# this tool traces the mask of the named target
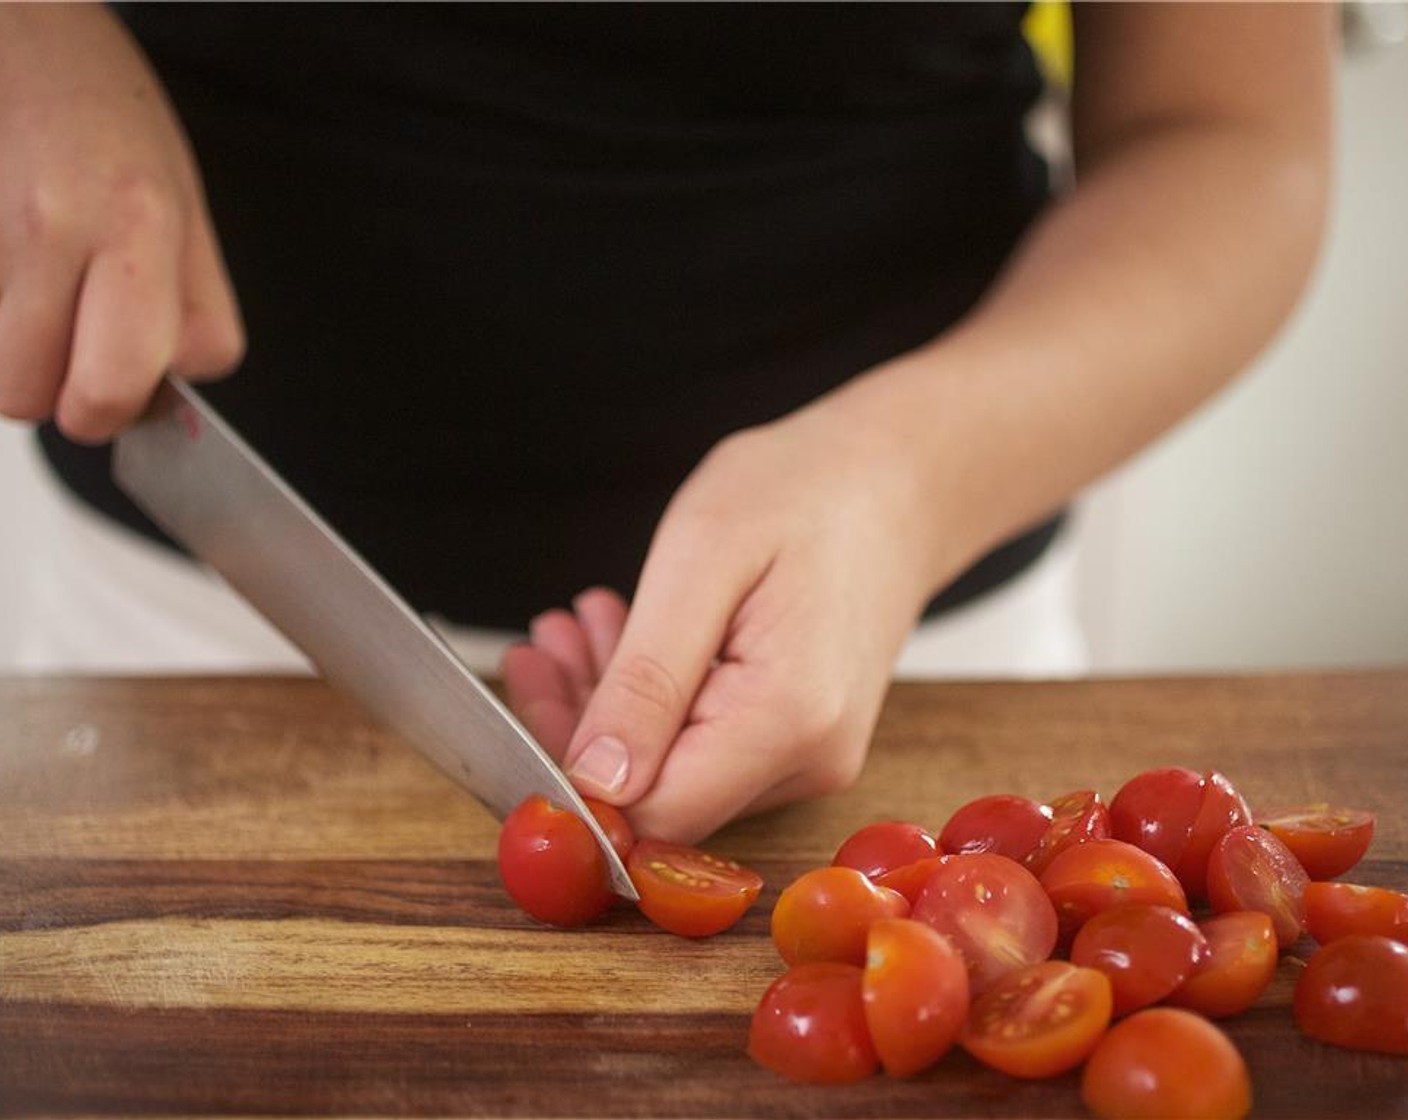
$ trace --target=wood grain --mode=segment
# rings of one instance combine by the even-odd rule
[[[884,816],[940,823],[963,800],[1000,789],[1046,798],[1083,785],[1111,794],[1126,777],[1153,764],[1222,768],[1253,800],[1296,801],[1327,797],[1378,811],[1380,832],[1356,879],[1408,890],[1408,671],[1047,684],[910,684],[892,689],[863,780],[848,793],[732,825],[710,845],[754,864],[769,882],[761,903],[731,932],[702,944],[669,937],[623,906],[590,931],[550,931],[519,913],[500,892],[492,861],[496,822],[436,772],[315,680],[0,680],[0,1114],[138,1114],[795,1116],[1080,1115],[1075,1077],[1030,1085],[992,1074],[957,1052],[923,1077],[820,1090],[791,1085],[754,1066],[743,1053],[749,1010],[780,967],[768,941],[767,914],[778,889],[861,824]],[[1258,1116],[1408,1116],[1408,1063],[1331,1049],[1298,1036],[1287,1011],[1299,964],[1292,953],[1259,1005],[1227,1026],[1254,1071]]]

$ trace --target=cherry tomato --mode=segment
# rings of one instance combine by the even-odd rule
[[[1044,961],[1007,974],[974,1001],[959,1040],[963,1048],[984,1064],[1016,1077],[1049,1078],[1073,1068],[1089,1055],[1107,1028],[1111,1017],[1111,997],[1109,981],[1102,973],[1061,961]]]
[[[1204,790],[1202,802],[1188,841],[1181,858],[1173,869],[1191,900],[1206,898],[1206,883],[1207,865],[1212,849],[1225,833],[1230,829],[1252,823],[1251,812],[1245,801],[1228,779],[1219,772],[1211,771],[1204,776]]]
[[[1245,1063],[1232,1041],[1215,1024],[1189,1011],[1173,1008],[1150,1008],[1137,1013],[1112,1026],[1091,1055],[1082,1074],[1081,1098],[1096,1116],[1110,1120],[1168,1120],[1236,1120],[1247,1115],[1252,1105],[1251,1082]]]
[[[1408,945],[1383,937],[1349,934],[1316,951],[1298,979],[1293,998],[1294,1020],[1303,1033],[1324,1042],[1346,1048],[1408,1055]]]
[[[929,857],[901,866],[880,876],[875,880],[876,884],[900,892],[913,905],[926,882],[935,870],[958,857],[949,855],[939,855]]]
[[[1408,944],[1408,894],[1383,888],[1343,883],[1312,882],[1306,886],[1304,895],[1306,927],[1311,936],[1322,945],[1352,934],[1376,935],[1386,937]]]
[[[1290,808],[1279,808],[1256,813],[1255,823],[1276,835],[1296,857],[1312,880],[1329,880],[1353,868],[1366,854],[1374,833],[1376,817],[1367,811],[1333,807],[1320,803]]]
[[[1259,999],[1274,978],[1278,961],[1278,947],[1270,917],[1258,911],[1239,911],[1209,918],[1198,924],[1209,945],[1210,952],[1182,985],[1166,998],[1167,1003],[1195,1011],[1211,1018],[1224,1018],[1244,1011]]]
[[[624,861],[635,843],[634,831],[622,812],[617,807],[590,797],[583,797],[583,801],[601,827],[618,856]]]
[[[498,838],[498,868],[505,888],[520,908],[543,922],[566,927],[584,924],[602,915],[613,902],[605,860],[589,827],[574,812],[552,806],[542,795],[533,795],[523,801],[505,818]]]
[[[1057,935],[1057,916],[1038,881],[1016,861],[990,852],[954,858],[931,875],[915,903],[912,916],[949,937],[968,965],[971,992],[980,993],[1007,972],[1047,959],[1053,950]]]
[[[791,965],[814,961],[839,961],[859,966],[866,960],[866,940],[870,924],[882,918],[908,917],[910,908],[906,899],[897,892],[878,886],[855,868],[831,866],[809,870],[782,891],[771,915],[771,938],[784,961]]]
[[[1111,839],[1088,841],[1060,852],[1041,876],[1041,884],[1057,910],[1062,937],[1069,938],[1096,913],[1124,903],[1141,903],[1166,906],[1183,913],[1189,912],[1182,886],[1170,871],[1152,855],[1131,844]]]
[[[1126,782],[1117,793],[1109,807],[1112,837],[1140,847],[1172,869],[1187,846],[1204,797],[1204,779],[1200,773],[1185,768],[1165,768],[1145,771]]]
[[[1038,878],[1060,852],[1093,839],[1102,839],[1110,837],[1110,823],[1108,809],[1094,790],[1080,790],[1065,795],[1046,806],[1052,820],[1037,846],[1021,861]]]
[[[944,853],[963,854],[989,851],[1020,861],[1032,852],[1045,834],[1051,822],[1050,810],[1025,797],[1002,794],[978,798],[961,807],[951,816],[941,832],[939,842]]]
[[[748,1054],[761,1065],[792,1080],[815,1083],[844,1083],[863,1079],[874,1072],[879,1062],[868,1032],[862,993],[862,970],[858,966],[836,962],[810,962],[794,967],[768,987],[753,1015],[749,1033]]]
[[[1208,864],[1207,881],[1209,899],[1214,910],[1221,913],[1242,910],[1258,910],[1271,916],[1279,945],[1284,949],[1299,937],[1304,927],[1305,910],[1303,897],[1308,878],[1293,854],[1271,832],[1249,825],[1231,829],[1214,847]]]
[[[963,959],[948,939],[923,923],[903,918],[877,920],[869,929],[862,989],[866,1020],[873,1045],[887,1074],[898,1077],[909,1076],[926,1068],[945,1054],[955,1041],[969,1010],[968,974]]]
[[[882,821],[865,826],[854,833],[841,845],[832,861],[833,865],[855,868],[872,880],[901,866],[939,854],[938,842],[932,834],[918,825],[899,821]]]
[[[1120,905],[1097,913],[1078,930],[1071,948],[1070,963],[1103,971],[1111,983],[1114,1016],[1118,1017],[1160,1001],[1180,986],[1211,953],[1206,938],[1189,917],[1165,906],[1135,904]]]
[[[707,937],[733,926],[759,895],[763,882],[759,875],[735,862],[694,848],[652,839],[639,839],[627,858],[627,872],[640,895],[639,908],[653,923],[671,932],[687,937]]]

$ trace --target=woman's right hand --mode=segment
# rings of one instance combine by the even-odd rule
[[[0,415],[33,422],[54,417],[64,435],[87,444],[108,440],[140,414],[161,376],[169,370],[189,379],[208,379],[228,373],[244,354],[243,325],[207,209],[193,153],[162,88],[123,26],[101,5],[0,4],[0,354]]]

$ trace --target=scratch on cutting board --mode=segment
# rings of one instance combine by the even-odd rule
[[[67,755],[78,757],[90,757],[97,751],[102,739],[100,728],[90,723],[80,723],[68,729],[64,736],[61,750]]]

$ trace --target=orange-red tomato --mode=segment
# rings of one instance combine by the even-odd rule
[[[865,1014],[872,1042],[886,1073],[898,1077],[910,1076],[930,1066],[949,1050],[966,1018],[969,1006],[969,987],[965,962],[949,940],[927,925],[905,918],[879,920],[870,926],[862,985]]]
[[[1200,923],[1199,927],[1208,941],[1210,952],[1182,985],[1166,998],[1167,1003],[1201,1013],[1211,1018],[1222,1018],[1242,1012],[1252,1005],[1269,986],[1275,974],[1278,961],[1278,946],[1270,917],[1258,911],[1239,911],[1211,917]]]
[[[1279,945],[1284,949],[1299,937],[1305,925],[1304,892],[1309,880],[1300,864],[1286,846],[1271,833],[1258,827],[1248,825],[1232,829],[1215,845],[1209,860],[1207,875],[1208,896],[1214,910],[1221,913],[1243,910],[1258,910],[1271,916]]]
[[[1111,839],[1096,839],[1071,847],[1059,853],[1041,877],[1041,884],[1057,910],[1062,937],[1072,937],[1081,926],[1098,912],[1125,903],[1141,903],[1166,906],[1183,913],[1189,912],[1182,887],[1169,869],[1144,850],[1125,842]]]
[[[586,823],[572,811],[553,806],[540,794],[527,797],[505,818],[498,839],[497,856],[500,876],[505,888],[520,908],[534,917],[550,924],[568,927],[584,924],[602,915],[614,901],[603,855]]]
[[[626,859],[635,842],[634,830],[619,808],[590,797],[583,797],[584,802],[606,835],[613,848],[622,861]]]
[[[1070,951],[1071,963],[1103,972],[1111,982],[1114,1016],[1119,1017],[1159,1001],[1178,988],[1211,953],[1206,938],[1189,917],[1168,907],[1135,903],[1112,907],[1093,916],[1078,930]]]
[[[1289,808],[1276,808],[1256,813],[1255,823],[1276,835],[1296,857],[1312,880],[1329,880],[1353,868],[1365,855],[1374,834],[1375,816],[1364,810],[1330,807],[1326,802]]]
[[[1322,945],[1352,934],[1378,935],[1408,944],[1408,895],[1390,889],[1345,883],[1312,882],[1306,886],[1304,894],[1306,927],[1311,936]]]
[[[782,891],[771,915],[771,936],[780,956],[790,965],[813,961],[840,961],[859,966],[865,961],[867,933],[872,923],[886,917],[908,917],[910,906],[902,894],[877,885],[855,868],[831,866],[809,870]]]
[[[1047,959],[1056,945],[1057,917],[1039,882],[1017,862],[988,852],[954,858],[931,875],[914,906],[912,916],[950,938],[968,965],[971,992],[979,993],[1009,971]]]
[[[1211,771],[1204,775],[1204,790],[1201,805],[1182,855],[1172,868],[1190,899],[1200,900],[1206,897],[1206,874],[1211,851],[1224,834],[1233,828],[1249,824],[1252,820],[1251,812],[1245,801],[1229,780],[1219,772]]]
[[[938,855],[940,851],[937,839],[920,825],[898,821],[881,821],[862,827],[846,839],[837,851],[832,861],[833,865],[849,867],[859,870],[869,878],[876,879],[887,872],[922,859]]]
[[[763,884],[761,876],[735,862],[694,848],[652,839],[640,839],[631,850],[626,865],[632,881],[640,895],[639,908],[653,923],[671,932],[687,937],[707,937],[733,926],[757,898]]]
[[[1324,1042],[1353,1049],[1408,1055],[1408,946],[1385,937],[1349,935],[1318,949],[1297,981],[1293,1004],[1295,1023],[1305,1034]]]
[[[774,1072],[797,1081],[813,1083],[843,1083],[863,1079],[875,1071],[878,1061],[867,1027],[862,992],[862,970],[858,966],[836,962],[812,962],[794,967],[768,987],[755,1011],[749,1028],[748,1053],[755,1061]]]
[[[1109,810],[1094,790],[1079,790],[1065,795],[1045,806],[1052,820],[1038,844],[1022,861],[1025,867],[1039,878],[1056,856],[1067,849],[1093,839],[1104,839],[1110,836]]]
[[[1110,982],[1102,973],[1061,961],[1044,961],[1007,974],[974,1000],[959,1040],[963,1048],[984,1064],[1017,1077],[1040,1078],[1055,1076],[1075,1067],[1090,1054],[1109,1025],[1111,1014]]]
[[[913,905],[922,889],[934,871],[951,861],[960,857],[949,855],[939,855],[925,858],[899,867],[882,875],[875,879],[876,884],[899,892]]]
[[[1107,1120],[1238,1120],[1250,1111],[1252,1103],[1251,1082],[1245,1063],[1231,1040],[1211,1022],[1189,1011],[1173,1008],[1148,1008],[1112,1026],[1091,1055],[1082,1074],[1082,1099],[1094,1114]]]
[[[943,853],[965,854],[989,851],[1020,861],[1033,851],[1051,824],[1051,810],[1027,798],[1015,795],[1001,794],[982,797],[967,803],[954,812],[940,833],[939,841]]]
[[[1112,838],[1136,845],[1172,869],[1184,853],[1204,798],[1204,779],[1200,773],[1184,768],[1163,768],[1145,771],[1126,782],[1115,795],[1109,807]]]

